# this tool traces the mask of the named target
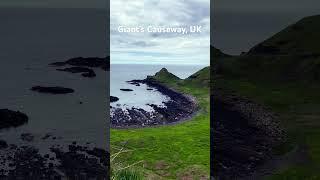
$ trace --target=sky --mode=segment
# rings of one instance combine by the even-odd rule
[[[138,59],[142,63],[150,59],[155,59],[147,63],[167,62],[172,63],[184,61],[188,63],[200,61],[205,62],[205,56],[204,50],[207,46],[206,41],[208,34],[202,33],[201,35],[187,36],[164,37],[164,36],[153,37],[134,34],[129,35],[121,34],[121,36],[114,31],[115,27],[120,24],[146,24],[151,22],[153,24],[169,24],[173,23],[182,24],[198,23],[207,25],[209,22],[209,3],[212,9],[211,14],[213,21],[210,28],[212,33],[211,40],[211,44],[230,54],[239,54],[244,51],[248,51],[252,47],[291,24],[306,16],[320,14],[320,0],[314,0],[229,0],[215,0],[210,4],[209,0],[173,0],[172,2],[168,0],[145,0],[115,0],[110,2],[110,0],[0,0],[0,7],[23,7],[68,8],[108,8],[111,2],[112,27],[112,54],[114,62],[126,63],[126,62]],[[208,27],[206,32],[210,31]]]
[[[151,0],[117,0],[110,3],[111,20],[110,24],[111,32],[110,37],[111,45],[110,43],[111,61],[112,64],[194,64],[208,65],[210,53],[209,49],[210,43],[210,0]],[[186,35],[169,33],[126,33],[118,32],[118,26],[134,27],[139,26],[145,27],[151,26],[156,27],[160,26],[171,27],[188,27],[192,25],[202,25],[202,33],[190,33]]]
[[[240,0],[242,1],[236,0],[215,0],[214,2],[215,10],[222,11],[220,10],[229,11],[241,11],[250,12],[248,11],[255,12],[306,12],[319,10],[320,5],[320,1],[318,0]]]
[[[212,30],[211,42],[214,46],[229,54],[236,55],[247,51],[256,45],[267,39],[292,24],[307,16],[320,14],[320,0],[240,0],[215,0],[212,6],[211,16],[212,16],[211,32]]]

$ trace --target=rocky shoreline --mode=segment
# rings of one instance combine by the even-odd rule
[[[0,162],[1,166],[0,171],[0,179],[58,179],[56,180],[64,179],[97,179],[106,180],[109,178],[108,173],[110,165],[109,162],[109,153],[103,149],[93,148],[78,145],[74,142],[68,146],[67,150],[59,145],[52,146],[50,149],[50,154],[43,155],[39,153],[39,150],[31,146],[26,146],[8,145],[6,148],[0,149]]]
[[[27,115],[21,112],[7,109],[0,109],[0,129],[5,137],[0,136],[0,179],[50,179],[54,180],[67,179],[97,179],[105,180],[109,179],[109,170],[110,166],[109,159],[109,153],[102,145],[97,145],[90,141],[88,142],[80,138],[78,142],[74,141],[70,143],[70,139],[66,139],[51,132],[18,132],[14,134],[12,138],[6,138],[6,129],[18,127],[28,123],[29,119]],[[72,73],[78,73],[85,77],[92,78],[96,76],[95,69],[101,69],[105,71],[109,71],[110,67],[108,58],[99,58],[95,57],[89,58],[73,58],[63,62],[57,62],[49,65],[59,68],[55,70]],[[32,87],[28,90],[38,93],[58,95],[75,93],[75,89],[58,86],[42,86],[38,85]],[[80,100],[79,104],[84,103]]]
[[[163,106],[152,104],[146,104],[154,110],[152,111],[147,111],[143,109],[139,108],[123,109],[119,107],[111,107],[111,128],[137,128],[171,124],[179,122],[189,118],[197,111],[198,107],[196,100],[192,97],[188,96],[169,88],[166,86],[150,78],[142,80],[136,80],[128,81],[128,83],[133,85],[140,86],[140,84],[145,84],[151,88],[156,90],[170,98],[170,100],[166,102],[163,102]]]
[[[0,138],[0,179],[53,179],[57,180],[64,179],[96,179],[107,180],[108,178],[110,164],[109,163],[109,152],[103,149],[97,148],[88,142],[84,145],[80,145],[75,141],[68,145],[67,144],[63,145],[57,142],[52,144],[45,154],[40,153],[38,149],[33,145],[36,140],[36,144],[54,141],[64,139],[61,137],[57,137],[52,134],[48,133],[42,136],[29,133],[22,133],[19,138],[24,142],[23,145],[17,144],[11,144]],[[1,121],[0,126],[0,130],[8,128],[20,126],[28,122],[28,116],[18,111],[14,111],[6,109],[0,109],[0,117]]]
[[[96,75],[95,71],[91,68],[99,68],[105,71],[110,71],[110,57],[103,58],[95,57],[90,57],[86,58],[80,57],[75,57],[77,58],[72,58],[66,61],[62,61],[56,62],[49,64],[49,65],[57,67],[65,67],[66,68],[58,68],[55,70],[60,71],[67,72],[75,74],[81,74],[81,76],[89,78],[93,78],[97,76]],[[67,67],[64,66],[69,66]]]
[[[267,108],[248,99],[220,89],[216,89],[211,97],[211,101],[214,102],[212,114],[211,127],[211,134],[212,138],[211,142],[212,146],[212,154],[215,158],[211,161],[212,165],[213,175],[218,179],[232,179],[249,176],[251,174],[261,165],[272,156],[272,148],[282,142],[284,137],[284,133],[278,121],[278,117]]]

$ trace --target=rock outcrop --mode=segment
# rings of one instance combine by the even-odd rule
[[[74,91],[73,89],[69,88],[61,87],[57,86],[53,87],[37,86],[35,86],[30,89],[33,91],[35,91],[40,93],[57,94],[64,94],[73,93]]]
[[[28,117],[27,115],[23,113],[18,111],[14,111],[7,109],[0,109],[0,129],[13,127],[17,127],[22,125],[28,122]]]
[[[61,69],[56,69],[59,71],[61,71],[73,73],[82,73],[80,74],[84,77],[95,77],[96,75],[94,71],[93,70],[89,68],[76,66],[76,67],[65,68]]]

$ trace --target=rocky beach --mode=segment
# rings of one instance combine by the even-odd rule
[[[145,104],[152,109],[148,111],[144,109],[132,107],[133,108],[124,108],[115,106],[111,106],[111,126],[114,128],[134,128],[154,126],[161,125],[166,125],[175,123],[191,118],[193,114],[197,111],[198,106],[196,101],[193,97],[183,94],[164,85],[151,77],[153,76],[149,76],[143,80],[135,80],[127,81],[127,83],[135,86],[139,86],[142,84],[147,85],[147,90],[149,91],[154,90],[170,98],[168,101],[162,101],[163,105]],[[134,91],[131,89],[120,89],[123,91]],[[111,96],[110,101],[116,100],[116,97]],[[159,71],[167,71],[165,68]]]
[[[211,120],[212,127],[211,132],[212,155],[215,157],[212,161],[213,176],[223,180],[243,178],[248,177],[256,171],[259,167],[272,158],[272,149],[284,141],[285,134],[279,123],[278,116],[266,107],[246,98],[223,89],[215,89],[211,97],[211,101],[213,102],[213,116]]]
[[[109,159],[109,154],[106,150],[94,147],[89,142],[85,145],[78,145],[76,141],[66,147],[58,143],[50,147],[47,154],[41,154],[37,148],[31,145],[9,144],[4,140],[0,138],[0,175],[1,179],[60,179],[69,178],[73,179],[77,178],[88,179],[92,178],[97,179],[108,179]],[[0,115],[1,123],[0,130],[5,128],[18,127],[28,122],[28,116],[21,112],[4,109],[0,109]],[[57,137],[54,135],[49,133],[42,137],[38,137],[31,133],[22,133],[20,137],[22,141],[28,142],[39,141],[55,141],[58,139],[63,139],[63,137]]]

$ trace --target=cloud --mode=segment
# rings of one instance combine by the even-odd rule
[[[176,64],[180,63],[189,64],[209,64],[210,27],[210,0],[160,0],[118,0],[116,1],[111,1],[110,7],[111,11],[111,40],[111,59],[112,63],[159,63]],[[202,33],[191,33],[184,35],[176,33],[151,33],[147,32],[141,33],[119,33],[117,29],[120,26],[133,27],[137,26],[146,27],[150,26],[159,27],[157,26],[173,27],[187,27],[195,25],[202,25]]]
[[[240,0],[242,1],[234,0],[216,0],[214,4],[214,10],[218,11],[237,12],[295,12],[297,13],[302,12],[315,11],[315,10],[319,11],[320,1],[318,0],[280,0],[282,1],[276,0]]]

